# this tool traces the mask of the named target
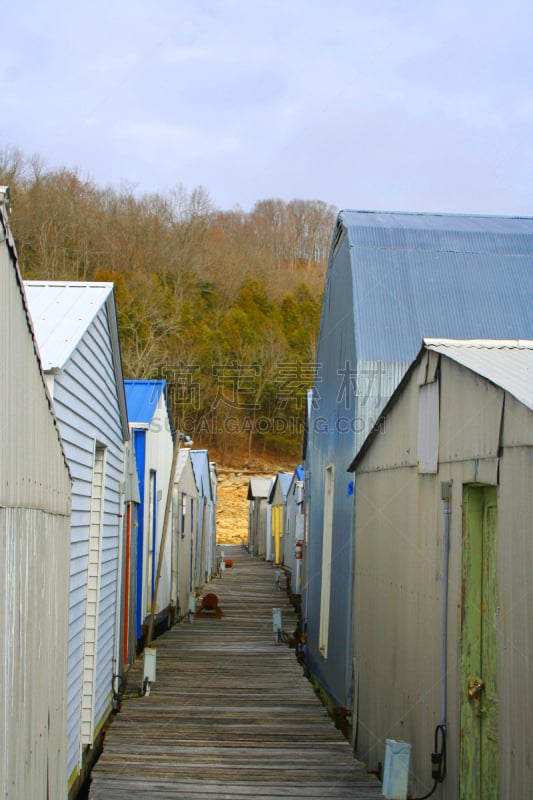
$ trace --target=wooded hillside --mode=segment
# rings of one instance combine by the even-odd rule
[[[100,188],[70,169],[48,170],[38,157],[28,158],[15,149],[0,153],[0,183],[11,186],[11,222],[25,279],[114,281],[125,378],[163,378],[167,380],[175,425],[193,437],[196,447],[208,447],[222,463],[232,461],[238,453],[250,466],[268,456],[298,460],[301,452],[306,391],[312,384],[324,278],[336,210],[319,201],[263,199],[250,212],[217,210],[202,186],[189,191],[180,185],[168,193],[139,196],[131,186]]]

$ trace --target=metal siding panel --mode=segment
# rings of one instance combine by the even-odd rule
[[[533,540],[531,536],[531,520],[533,516],[533,447],[514,447],[504,449],[500,468],[499,513],[499,585],[500,591],[498,683],[499,689],[500,797],[528,797],[533,779],[533,765],[530,758],[531,722],[533,715],[533,693],[523,689],[531,683],[531,666],[533,662],[533,643],[531,609],[531,576],[533,572]]]
[[[477,375],[447,359],[441,359],[441,416],[439,461],[443,463],[473,459],[497,458],[499,450],[504,392]]]
[[[533,446],[533,413],[531,410],[520,403],[512,396],[506,395],[505,402],[505,412],[502,437],[502,445],[505,447],[511,447],[516,445],[523,446]]]
[[[42,798],[49,796],[67,800],[66,722],[67,600],[67,587],[69,544],[69,518],[36,510],[0,508],[0,527],[4,534],[0,539],[0,587],[0,663],[2,667],[2,690],[0,694],[0,716],[3,734],[0,744],[0,789],[2,796]]]
[[[443,515],[439,482],[452,480],[448,601],[448,724],[447,781],[441,788],[443,800],[455,800],[460,758],[459,699],[463,690],[460,674],[461,619],[456,610],[461,608],[462,518],[462,484],[473,481],[479,444],[494,439],[494,430],[499,431],[501,392],[495,409],[489,401],[490,413],[470,415],[468,410],[481,408],[484,389],[477,376],[451,362],[441,372],[441,433],[457,428],[458,406],[468,423],[460,430],[464,442],[453,463],[440,463],[438,476],[419,476],[413,464],[400,468],[397,450],[415,442],[417,398],[416,371],[389,412],[383,436],[376,437],[356,468],[356,525],[354,642],[359,676],[359,704],[358,753],[371,769],[383,757],[385,737],[400,738],[413,744],[411,766],[413,794],[427,790],[427,755],[435,724],[439,721],[439,655]],[[533,511],[533,449],[514,438],[511,448],[504,445],[498,471],[494,457],[478,461],[478,480],[495,483],[499,472],[498,575],[500,593],[498,671],[500,722],[500,795],[506,797],[525,796],[532,777],[527,751],[533,700],[522,688],[529,683],[533,652],[529,590],[533,559],[530,522]],[[529,439],[533,416],[514,400],[505,404],[504,428]],[[459,381],[460,371],[467,377]]]
[[[3,380],[0,408],[0,437],[2,452],[0,463],[0,504],[6,506],[37,507],[52,513],[70,514],[70,480],[51,404],[46,391],[32,334],[30,317],[26,313],[24,293],[13,250],[8,244],[8,240],[1,240],[0,248],[0,358]],[[0,230],[9,236],[10,232],[2,212]]]
[[[409,741],[413,745],[412,774],[423,781],[427,770],[428,746],[439,718],[440,595],[439,572],[441,563],[442,531],[437,500],[439,485],[435,476],[418,476],[414,466],[357,475],[356,484],[357,505],[356,530],[354,642],[359,674],[358,754],[372,770],[383,759],[386,737]],[[418,791],[424,784],[417,783]]]
[[[3,690],[0,694],[0,716],[4,733],[0,747],[0,788],[3,796],[43,797],[50,792],[59,798],[66,798],[66,726],[67,592],[71,498],[71,481],[52,407],[41,371],[22,283],[16,262],[16,252],[4,211],[0,208],[0,229],[7,237],[0,241],[0,359],[4,381],[0,406],[0,439],[2,450],[0,465],[0,564],[2,573],[0,599],[0,662],[2,666]]]

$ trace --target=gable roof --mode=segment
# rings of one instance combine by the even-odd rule
[[[288,494],[293,493],[295,488],[298,483],[303,483],[305,478],[305,473],[302,465],[298,465],[295,469],[292,475],[289,487]]]
[[[286,499],[294,473],[279,471],[274,479],[269,493],[268,500],[271,503],[274,497],[275,490],[278,483],[284,500]]]
[[[425,351],[430,350],[451,359],[512,395],[529,409],[533,411],[533,341],[519,340],[441,340],[428,338],[424,339],[418,355],[412,363],[381,413],[381,420],[385,418],[390,410],[395,404],[422,358]],[[383,428],[378,424],[365,440],[347,470],[354,471],[376,436]]]
[[[248,488],[247,499],[252,500],[258,498],[262,498],[266,499],[269,495],[271,486],[274,480],[273,478],[251,477],[249,483]]]
[[[122,430],[124,440],[129,439],[129,433],[123,382],[122,364],[113,283],[95,282],[24,281],[24,285],[41,360],[43,371],[51,373],[61,371],[79,344],[83,336],[100,311],[105,306],[109,327],[110,341]]]
[[[174,482],[179,483],[183,476],[185,469],[189,462],[193,475],[193,479],[196,485],[196,479],[194,475],[194,470],[192,466],[192,462],[190,456],[190,449],[182,447],[179,450],[177,458],[175,474],[174,475]]]
[[[533,318],[529,301],[533,295],[533,218],[354,211],[340,211],[335,229],[330,267],[343,242],[347,242],[353,277],[355,339],[357,343],[358,359],[410,363],[418,351],[421,337],[482,338],[514,339],[533,338]]]
[[[152,421],[160,399],[166,388],[166,380],[124,380],[129,423],[149,426]]]

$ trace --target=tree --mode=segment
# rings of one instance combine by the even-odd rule
[[[38,156],[27,157],[14,147],[0,152],[0,183],[10,184],[13,210],[11,220],[24,277],[46,280],[105,280],[114,282],[125,378],[165,377],[170,388],[175,419],[186,419],[199,445],[206,438],[219,451],[238,441],[252,460],[258,448],[300,447],[296,433],[282,439],[266,424],[275,417],[280,423],[298,417],[307,384],[312,382],[312,369],[320,315],[320,301],[335,210],[320,201],[266,199],[257,202],[251,213],[216,210],[203,186],[189,191],[180,184],[169,192],[139,195],[131,184],[101,188],[74,169],[49,169]],[[228,424],[237,421],[237,430],[228,438]],[[215,415],[217,425],[208,422]]]

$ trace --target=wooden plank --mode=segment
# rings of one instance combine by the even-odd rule
[[[157,681],[148,697],[141,697],[142,657],[129,673],[127,695],[121,710],[105,735],[104,750],[92,774],[90,800],[147,798],[171,800],[218,800],[225,797],[237,800],[294,800],[323,797],[368,800],[382,797],[380,784],[353,755],[350,745],[333,724],[289,647],[276,643],[272,626],[272,608],[281,608],[284,629],[291,633],[296,627],[296,616],[285,591],[276,588],[272,566],[249,555],[241,546],[224,546],[225,555],[235,564],[205,590],[217,594],[224,617],[204,616],[195,618],[192,625],[179,624],[153,643],[157,649]]]

